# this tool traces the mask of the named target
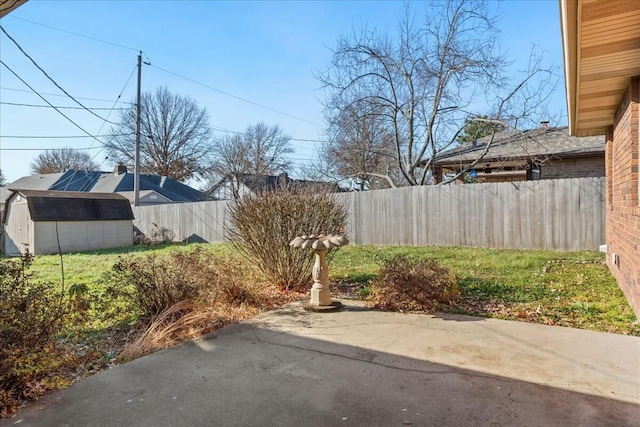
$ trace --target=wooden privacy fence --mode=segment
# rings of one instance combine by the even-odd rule
[[[353,244],[470,246],[474,247],[565,250],[596,250],[605,240],[605,178],[580,178],[572,179],[457,185],[408,187],[395,189],[339,194],[338,198],[348,205],[348,235]],[[224,228],[227,218],[227,202],[220,201],[138,207],[134,208],[135,226],[145,233],[162,228],[172,231],[174,240],[221,242],[227,237]]]

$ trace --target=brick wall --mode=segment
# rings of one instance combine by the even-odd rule
[[[601,177],[605,176],[605,159],[601,154],[600,156],[566,159],[552,159],[540,166],[541,172],[541,179],[559,179],[568,178],[591,177]]]
[[[613,126],[607,134],[606,155],[607,186],[606,237],[608,247],[607,264],[627,297],[635,312],[640,318],[640,210],[638,194],[638,146],[640,142],[638,131],[639,113],[638,109],[639,93],[639,77],[634,77],[631,81],[618,107]]]

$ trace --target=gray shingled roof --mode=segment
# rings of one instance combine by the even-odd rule
[[[605,146],[605,136],[581,137],[569,136],[568,127],[556,127],[545,129],[541,128],[515,133],[497,133],[484,161],[496,160],[550,157],[565,158],[604,154]],[[476,145],[470,144],[440,153],[436,158],[435,165],[470,162],[476,160],[489,141],[490,137],[479,138]]]
[[[3,203],[5,202],[6,198],[10,196],[12,193],[13,192],[6,187],[0,187],[0,202]]]
[[[41,174],[22,177],[15,181],[7,185],[7,188],[12,189],[24,189],[43,190],[47,190],[59,180],[66,172],[62,173]]]
[[[133,220],[133,214],[129,200],[122,195],[110,193],[95,193],[60,191],[21,190],[14,192],[20,194],[26,198],[32,221],[82,221],[105,220]]]

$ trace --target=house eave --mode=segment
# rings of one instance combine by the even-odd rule
[[[589,151],[575,153],[575,152],[554,153],[539,155],[516,156],[506,157],[485,157],[478,162],[478,165],[482,165],[486,163],[514,163],[516,162],[525,163],[541,159],[551,159],[562,160],[580,158],[599,157],[603,158],[604,154],[604,150],[597,150]],[[437,161],[433,163],[433,166],[438,168],[445,167],[465,165],[473,162],[476,159],[465,159],[451,160],[447,159],[442,161]]]
[[[637,29],[640,24],[640,1],[619,0],[593,1],[559,0],[564,61],[566,97],[570,136],[588,136],[605,134],[608,128],[613,125],[615,113],[625,91],[629,84],[629,79],[640,74],[640,40],[637,36]]]
[[[576,68],[577,54],[576,56],[577,42],[577,33],[576,29],[577,17],[577,2],[569,0],[559,0],[561,23],[561,30],[563,45],[564,71],[565,75],[565,90],[568,113],[568,119],[569,135],[575,135],[575,109],[576,105],[575,90],[577,78]]]
[[[6,1],[2,1],[0,4],[0,18],[1,18],[7,15],[28,1],[26,0],[8,0]]]

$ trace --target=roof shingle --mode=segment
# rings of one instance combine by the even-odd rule
[[[82,221],[105,220],[130,220],[135,219],[128,199],[121,195],[110,193],[93,193],[62,191],[51,191],[22,190],[13,192],[20,194],[26,198],[32,221]]]
[[[605,136],[583,137],[569,136],[568,127],[554,127],[552,128],[541,128],[514,133],[514,132],[497,133],[489,150],[483,159],[488,161],[497,160],[548,157],[565,158],[603,154],[605,149]],[[470,144],[442,152],[438,154],[434,163],[436,165],[470,162],[476,160],[481,152],[485,149],[491,137],[484,137],[477,140],[476,145]]]

